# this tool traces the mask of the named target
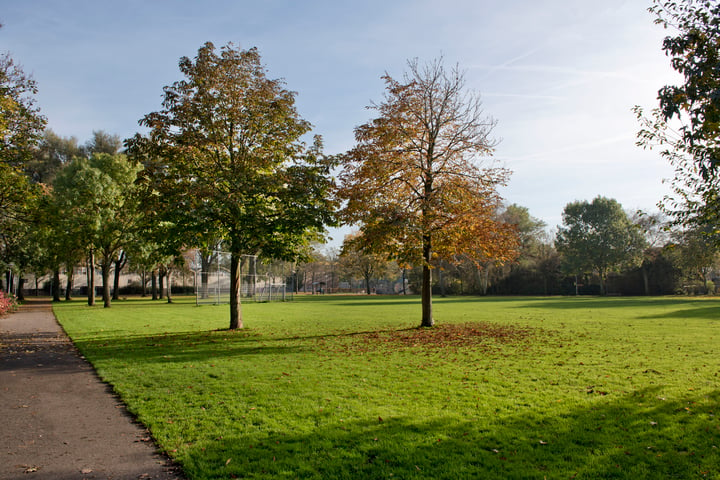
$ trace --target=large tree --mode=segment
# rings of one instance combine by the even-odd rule
[[[93,271],[97,262],[101,270],[103,285],[103,301],[106,308],[111,306],[110,285],[110,271],[119,252],[131,241],[139,220],[139,210],[137,205],[136,180],[140,166],[130,161],[123,154],[111,155],[104,153],[97,153],[86,159],[78,157],[57,174],[54,184],[54,190],[58,210],[63,213],[65,232],[72,232],[68,238],[81,238],[88,253],[88,270]],[[94,304],[94,282],[88,281],[88,304]]]
[[[332,184],[329,175],[330,164],[321,153],[319,136],[309,149],[302,140],[312,126],[299,116],[295,106],[295,93],[285,89],[283,81],[268,79],[257,49],[242,50],[230,44],[217,51],[211,42],[200,47],[194,59],[183,57],[178,64],[185,79],[166,87],[161,110],[145,116],[139,123],[150,129],[148,137],[136,136],[128,142],[131,152],[145,156],[149,175],[158,189],[181,214],[170,216],[168,220],[182,230],[189,230],[206,237],[214,233],[224,240],[231,253],[230,329],[243,327],[240,300],[240,260],[243,253],[274,258],[293,258],[308,241],[308,233],[324,231],[324,224],[331,221],[332,204],[327,197]]]
[[[556,238],[556,246],[564,261],[576,273],[584,273],[584,271],[595,270],[600,278],[601,294],[605,294],[605,281],[607,273],[619,267],[639,264],[645,244],[642,232],[631,220],[616,200],[598,196],[592,202],[578,201],[567,204],[563,212],[563,225],[558,227]]]
[[[662,87],[658,93],[659,106],[647,117],[639,106],[635,109],[643,128],[638,132],[639,145],[646,147],[662,147],[661,153],[676,169],[673,183],[674,195],[663,203],[664,210],[681,223],[688,224],[695,223],[717,225],[720,220],[720,185],[718,177],[720,162],[720,3],[708,0],[654,0],[654,5],[648,9],[656,15],[656,23],[674,32],[664,39],[662,48],[671,60],[672,67],[682,76],[682,83]],[[716,234],[717,227],[712,229]]]
[[[404,264],[422,265],[422,326],[433,326],[431,283],[433,266],[437,258],[452,259],[467,251],[502,260],[512,255],[515,239],[512,228],[496,220],[496,213],[499,203],[498,186],[505,183],[509,175],[507,170],[485,164],[482,159],[491,155],[495,143],[490,135],[496,122],[484,114],[479,94],[467,89],[463,73],[457,67],[447,70],[441,59],[422,65],[416,60],[408,61],[409,70],[400,81],[385,74],[386,91],[384,101],[370,107],[378,113],[378,117],[355,129],[356,146],[342,157],[343,164],[341,196],[347,203],[343,213],[345,222],[358,224],[365,251],[385,254]]]

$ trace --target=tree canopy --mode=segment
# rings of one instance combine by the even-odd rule
[[[416,59],[408,62],[409,69],[400,82],[385,74],[386,91],[384,102],[370,106],[379,116],[355,129],[356,146],[341,157],[343,168],[339,195],[347,203],[342,213],[345,222],[359,224],[361,242],[367,252],[382,253],[403,263],[423,265],[422,300],[422,326],[432,326],[431,269],[436,258],[450,258],[471,251],[474,257],[491,257],[501,261],[512,256],[515,244],[514,229],[498,221],[496,215],[500,199],[496,188],[505,183],[509,175],[507,170],[482,163],[482,159],[491,155],[495,142],[490,136],[496,121],[484,115],[479,94],[465,89],[464,74],[457,68],[447,70],[441,58],[422,66]]]
[[[640,107],[636,107],[636,113],[643,127],[638,134],[639,145],[646,147],[663,147],[661,153],[675,168],[675,178],[673,182],[674,196],[665,200],[664,209],[681,223],[694,222],[717,225],[720,215],[720,199],[717,174],[720,158],[720,3],[708,0],[690,0],[678,1],[656,0],[649,10],[656,15],[656,23],[675,32],[664,39],[662,48],[670,59],[672,66],[683,78],[682,84],[665,86],[658,91],[659,106],[647,118]]]
[[[165,87],[162,110],[145,115],[140,124],[151,129],[147,137],[137,135],[128,142],[132,154],[142,158],[146,166],[146,176],[157,191],[176,211],[167,211],[165,220],[198,236],[223,238],[231,253],[231,279],[230,328],[241,328],[239,261],[242,254],[264,255],[270,258],[294,258],[313,235],[324,231],[324,225],[332,221],[333,203],[328,199],[332,183],[329,175],[330,163],[322,153],[322,142],[318,136],[309,148],[302,139],[312,127],[295,109],[295,93],[284,88],[283,81],[268,79],[257,49],[243,50],[229,44],[218,50],[209,42],[199,48],[196,58],[181,57],[178,67],[185,78]]]
[[[642,233],[638,227],[632,223],[620,204],[616,200],[598,196],[592,202],[578,201],[567,204],[563,212],[563,225],[559,227],[556,238],[556,246],[569,270],[579,273],[595,269],[600,277],[601,294],[605,293],[605,279],[608,272],[621,266],[639,263],[645,243]]]

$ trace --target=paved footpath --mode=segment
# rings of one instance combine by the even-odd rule
[[[31,300],[14,313],[0,318],[0,480],[151,479],[175,480],[183,478],[166,458],[158,455],[147,431],[133,420],[119,400],[96,375],[92,367],[78,353],[56,321],[48,300]]]

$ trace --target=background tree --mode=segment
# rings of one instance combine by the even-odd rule
[[[542,294],[547,295],[552,291],[559,294],[559,259],[551,238],[547,232],[545,222],[532,216],[527,208],[512,203],[500,215],[500,219],[504,222],[515,226],[517,230],[519,239],[518,256],[516,260],[506,265],[502,277],[497,280],[493,293],[512,294]]]
[[[192,212],[195,217],[184,224],[171,219],[178,227],[196,232],[205,229],[226,241],[231,255],[230,329],[243,327],[240,300],[240,259],[243,254],[260,255],[271,258],[293,259],[309,241],[310,233],[324,231],[324,224],[332,221],[333,204],[327,199],[332,183],[329,176],[330,164],[321,153],[322,145],[318,136],[310,149],[300,140],[310,129],[310,124],[301,118],[295,108],[295,94],[285,89],[281,81],[268,79],[257,49],[241,50],[230,44],[217,51],[210,42],[200,48],[195,59],[181,58],[179,65],[185,79],[166,87],[162,110],[145,116],[139,123],[150,129],[148,137],[136,136],[128,142],[132,151],[154,162],[153,172],[166,180],[161,192],[171,204]]]
[[[512,258],[515,239],[512,229],[496,220],[495,213],[500,200],[496,189],[508,179],[508,170],[483,165],[481,158],[491,155],[495,142],[489,137],[496,122],[484,115],[479,95],[466,89],[464,76],[457,67],[448,71],[440,59],[422,66],[415,60],[408,62],[409,70],[400,82],[385,74],[386,92],[383,103],[369,107],[378,112],[378,117],[355,129],[356,146],[343,156],[340,196],[347,201],[343,214],[346,223],[358,223],[365,252],[383,253],[403,264],[423,265],[421,326],[433,326],[432,311],[431,270],[437,257],[449,260],[466,251],[481,251],[498,260]]]
[[[720,163],[720,3],[713,1],[686,0],[682,1],[654,0],[654,5],[648,9],[657,16],[655,22],[676,33],[664,39],[662,48],[670,58],[672,66],[683,78],[683,84],[666,86],[658,91],[659,106],[647,118],[640,107],[634,108],[643,128],[638,133],[639,145],[648,148],[662,146],[661,154],[675,167],[675,177],[673,181],[674,196],[663,201],[663,207],[678,223],[714,225],[711,233],[715,234],[720,216],[720,199],[717,170]]]
[[[357,234],[347,235],[344,241],[339,258],[339,266],[344,276],[353,279],[359,278],[364,281],[366,294],[369,295],[372,293],[372,281],[386,276],[392,271],[397,271],[397,267],[393,262],[389,262],[383,255],[363,253],[361,247],[354,241],[358,239]]]
[[[84,144],[81,149],[83,153],[87,158],[97,153],[103,153],[113,155],[120,153],[123,145],[121,138],[117,135],[108,133],[102,130],[93,131],[92,138]]]
[[[34,151],[33,158],[25,164],[23,169],[30,178],[35,182],[50,185],[58,171],[75,157],[82,155],[82,151],[75,137],[61,137],[49,129],[46,129],[37,147]]]
[[[592,202],[580,201],[567,204],[563,212],[563,226],[559,227],[556,237],[556,249],[577,274],[590,269],[596,270],[600,278],[600,294],[606,294],[605,281],[608,272],[623,266],[639,263],[645,242],[639,229],[630,220],[620,204],[616,200],[598,196]]]
[[[87,158],[76,158],[58,174],[54,184],[59,206],[65,213],[70,222],[67,226],[73,237],[83,239],[88,250],[88,268],[94,270],[96,261],[101,270],[103,283],[103,301],[106,308],[111,306],[110,285],[110,272],[116,257],[122,248],[131,241],[131,235],[135,230],[139,218],[135,182],[140,166],[127,160],[123,154],[113,155],[99,153]],[[94,303],[94,284],[91,280],[88,284],[90,304]]]

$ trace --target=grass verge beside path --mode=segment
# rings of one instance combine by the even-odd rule
[[[190,479],[261,478],[312,478],[335,479],[376,478],[593,478],[720,478],[720,300],[667,298],[447,298],[434,300],[437,329],[418,329],[420,309],[417,297],[298,297],[293,303],[244,304],[245,331],[227,331],[228,306],[196,306],[188,301],[172,304],[136,299],[113,303],[112,309],[90,308],[79,302],[55,304],[55,315],[81,351],[153,434],[162,448],[181,464]]]

